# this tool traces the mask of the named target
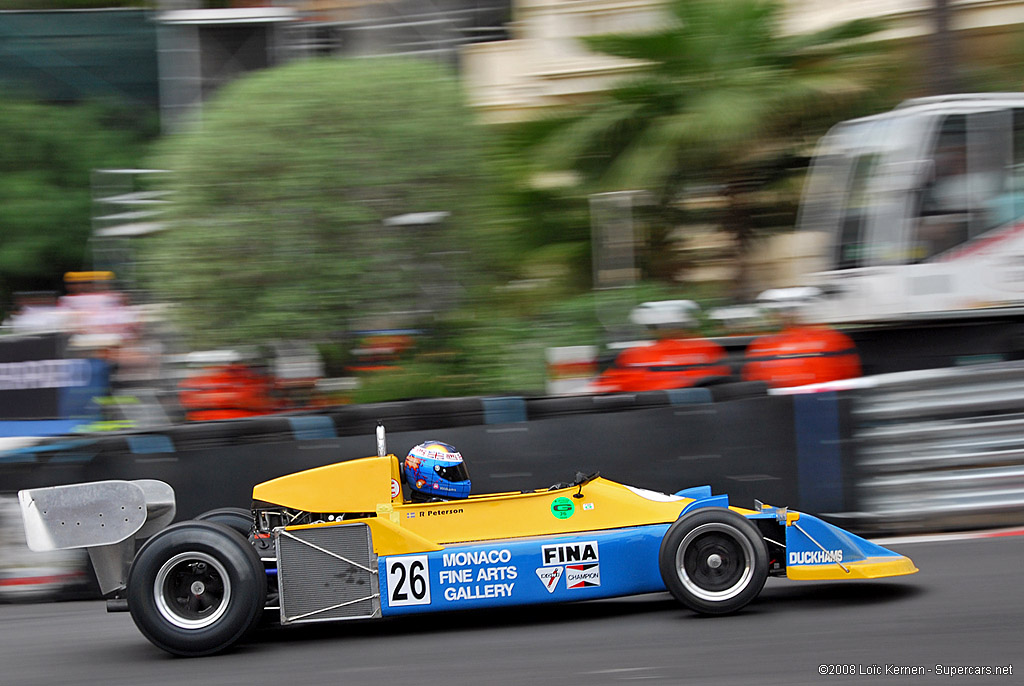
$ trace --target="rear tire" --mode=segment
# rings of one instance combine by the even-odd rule
[[[665,534],[659,554],[660,571],[666,587],[678,601],[696,612],[719,615],[735,612],[747,605],[761,592],[768,575],[768,558],[766,548],[759,532],[745,517],[727,509],[714,507],[698,509],[676,521]]]
[[[194,518],[198,521],[209,521],[223,524],[237,531],[247,537],[252,533],[253,525],[253,516],[251,512],[242,508],[232,507],[224,507],[205,512]]]
[[[234,644],[253,628],[263,611],[266,597],[266,578],[262,563],[250,543],[236,531],[222,524],[210,521],[190,521],[174,525],[158,533],[142,546],[130,568],[128,584],[128,601],[130,613],[139,630],[155,645],[172,654],[193,657],[219,652]]]

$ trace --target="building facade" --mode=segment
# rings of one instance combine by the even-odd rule
[[[586,51],[579,39],[583,36],[653,30],[666,21],[662,0],[517,0],[514,9],[514,20],[509,26],[510,40],[475,44],[464,47],[462,65],[471,101],[486,122],[501,123],[526,120],[552,107],[582,101],[607,88],[638,64]],[[934,0],[788,0],[783,30],[799,33],[819,30],[854,19],[872,17],[888,20],[889,27],[879,39],[903,42],[926,65],[928,58],[922,54],[924,39],[934,31],[933,10]],[[1024,3],[1020,0],[959,0],[951,3],[951,30],[956,34],[958,51],[983,63],[1005,60],[1024,23]]]

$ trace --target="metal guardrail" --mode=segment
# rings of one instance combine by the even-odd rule
[[[931,370],[881,376],[854,394],[853,435],[855,442],[854,487],[863,529],[878,531],[934,530],[1024,524],[1024,362],[1009,362],[982,366]]]

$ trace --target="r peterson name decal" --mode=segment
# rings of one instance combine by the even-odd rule
[[[462,514],[464,512],[463,508],[448,508],[446,509],[440,509],[424,510],[418,511],[417,516],[420,518],[426,517],[441,516]]]

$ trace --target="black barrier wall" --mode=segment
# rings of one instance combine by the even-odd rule
[[[411,447],[430,438],[455,444],[467,461],[475,493],[537,489],[572,479],[577,471],[600,473],[617,481],[669,493],[691,486],[710,484],[716,493],[728,493],[733,504],[751,507],[754,497],[773,504],[800,507],[805,500],[819,513],[849,509],[843,479],[845,405],[829,393],[795,403],[792,397],[765,395],[762,385],[737,384],[730,388],[556,398],[468,398],[342,407],[320,414],[306,414],[181,425],[160,433],[135,433],[62,439],[0,455],[0,492],[91,480],[153,478],[168,482],[176,491],[179,521],[219,506],[249,506],[253,484],[299,470],[376,453],[374,430],[379,419],[388,430],[388,451],[403,457]]]

